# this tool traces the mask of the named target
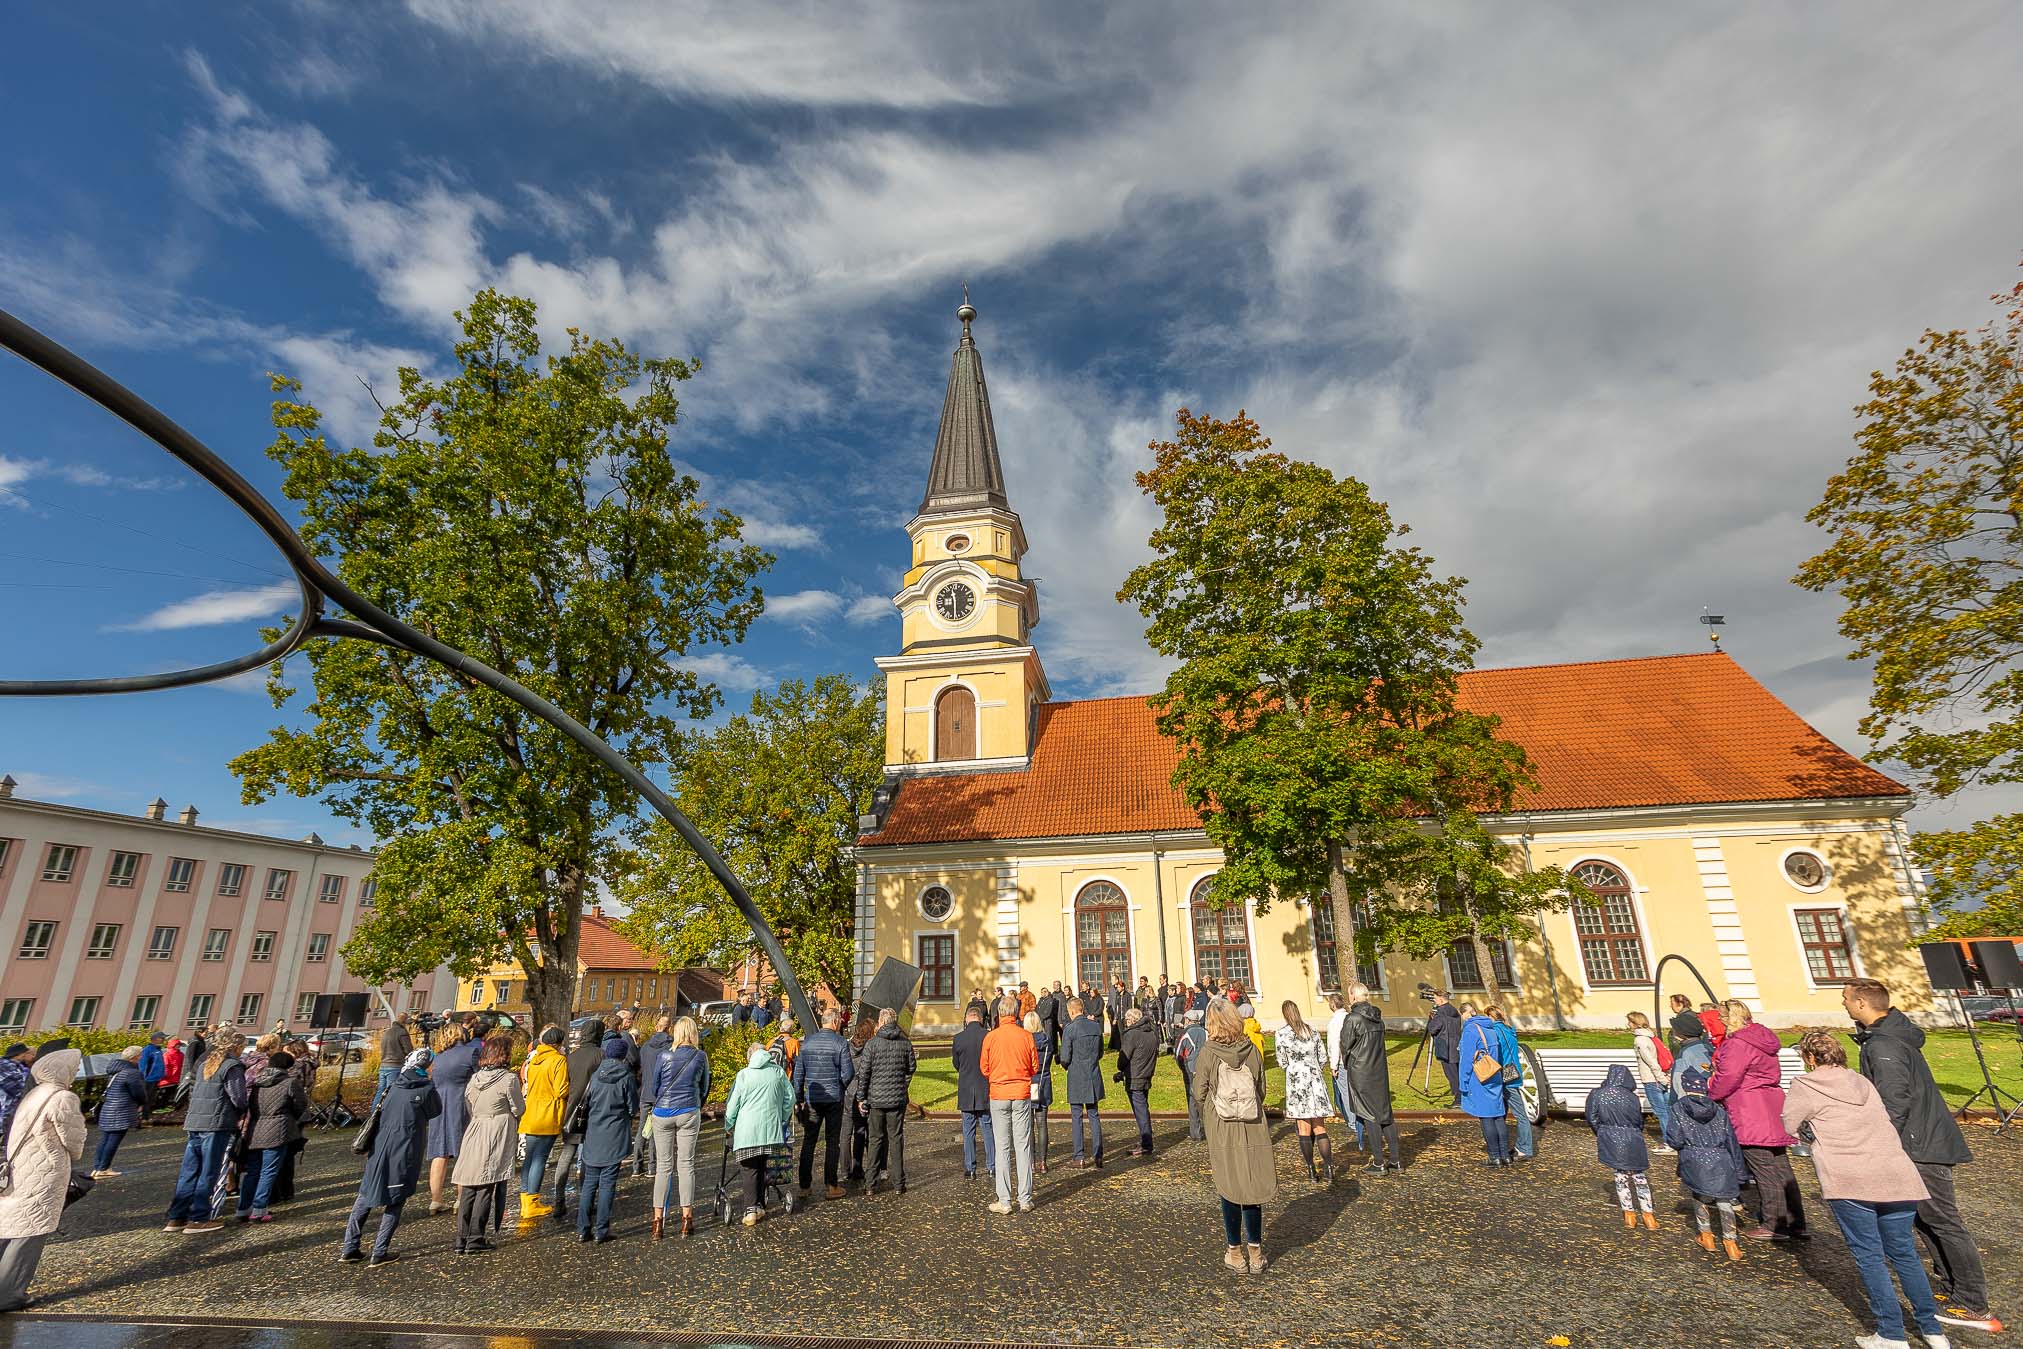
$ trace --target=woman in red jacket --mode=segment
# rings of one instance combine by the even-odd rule
[[[1781,1119],[1785,1104],[1778,1055],[1781,1045],[1773,1031],[1753,1021],[1750,1009],[1739,1000],[1725,1002],[1727,1036],[1715,1053],[1708,1094],[1727,1107],[1748,1169],[1756,1182],[1761,1212],[1759,1225],[1744,1234],[1756,1240],[1783,1240],[1808,1236],[1801,1195],[1786,1151],[1795,1140],[1784,1130]]]

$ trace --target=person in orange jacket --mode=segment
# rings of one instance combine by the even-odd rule
[[[1017,1207],[1022,1213],[1033,1208],[1032,1081],[1038,1070],[1038,1058],[1033,1038],[1020,1024],[1018,998],[1005,996],[996,1003],[997,1026],[984,1037],[978,1066],[991,1085],[989,1105],[996,1153],[995,1175],[997,1199],[990,1207],[992,1213],[1008,1214],[1013,1211],[1013,1162],[1017,1167]]]

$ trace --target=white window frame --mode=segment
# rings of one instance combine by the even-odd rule
[[[957,1007],[962,1005],[962,969],[960,961],[962,943],[958,933],[948,927],[918,928],[911,934],[912,950],[915,965],[923,971],[922,990],[919,1001],[923,1004]],[[921,940],[928,937],[945,938],[951,942],[951,963],[953,990],[949,999],[929,998],[925,995],[924,980],[925,966],[921,959]]]
[[[1777,863],[1778,874],[1788,886],[1802,894],[1819,895],[1829,890],[1834,883],[1834,869],[1825,857],[1814,847],[1802,845],[1785,848],[1779,855]],[[1820,864],[1822,872],[1822,881],[1816,887],[1806,887],[1799,884],[1785,869],[1789,859],[1796,854],[1807,854]],[[1812,907],[1834,907],[1830,905],[1818,905]]]
[[[318,898],[320,903],[340,903],[343,896],[343,877],[338,874],[326,874],[320,880]]]
[[[230,863],[221,863],[220,868],[217,895],[223,897],[238,897],[242,893],[247,869],[246,864]]]
[[[110,854],[105,884],[111,888],[131,888],[135,885],[142,855],[136,852],[117,850]]]
[[[13,839],[0,838],[0,871],[4,869],[11,854]]]
[[[257,1026],[262,1008],[263,994],[257,991],[250,991],[241,993],[239,1001],[236,1022],[252,1026]]]
[[[132,1013],[129,1020],[129,1026],[140,1029],[152,1029],[160,1014],[160,1006],[162,999],[160,995],[137,995],[134,1001]]]
[[[0,1032],[15,1033],[27,1030],[36,1000],[31,998],[13,998],[0,1001]]]
[[[18,950],[18,959],[48,959],[59,925],[59,920],[30,920],[22,929],[22,943]],[[43,938],[40,944],[32,943],[31,938],[38,934]]]
[[[374,908],[376,904],[376,896],[378,883],[376,878],[368,877],[361,880],[358,895],[358,908],[363,909]]]
[[[1850,920],[1850,909],[1848,904],[1800,900],[1787,903],[1786,927],[1799,965],[1799,972],[1809,992],[1837,994],[1847,981],[1817,983],[1805,954],[1805,943],[1797,923],[1797,913],[1802,912],[1834,911],[1838,913],[1847,951],[1854,971],[1850,980],[1868,978],[1858,933]]]
[[[312,991],[298,993],[298,998],[293,1019],[297,1021],[309,1021],[313,1015],[315,1002],[318,995]]]
[[[163,887],[165,892],[176,893],[188,893],[191,889],[196,875],[197,865],[196,859],[176,857],[171,857]]]
[[[255,930],[248,954],[248,961],[264,963],[272,960],[278,932]]]
[[[231,929],[227,928],[207,929],[204,945],[201,954],[201,960],[208,962],[219,962],[228,958],[231,942]],[[221,935],[225,938],[222,943],[215,943],[212,939]]]
[[[285,900],[289,883],[293,874],[291,870],[279,868],[269,868],[262,899],[269,901],[281,901]]]
[[[157,925],[151,931],[145,959],[156,961],[172,961],[175,957],[176,946],[179,938],[179,927],[172,925]],[[169,934],[166,944],[161,941],[161,935],[164,931]]]
[[[41,880],[47,883],[67,883],[74,878],[79,846],[53,843],[47,849]]]
[[[1187,887],[1183,900],[1176,911],[1183,915],[1182,932],[1186,945],[1188,968],[1193,979],[1200,979],[1194,928],[1195,897],[1203,886],[1210,884],[1222,868],[1218,867],[1195,878]],[[1253,905],[1245,901],[1242,907],[1245,923],[1246,941],[1252,972],[1245,981],[1245,993],[1256,993],[1260,974]],[[1227,975],[1218,975],[1219,981],[1226,986],[1228,982]],[[1132,947],[1135,959],[1135,933]]]
[[[123,925],[115,923],[97,923],[94,927],[84,955],[86,960],[111,960],[116,953]]]
[[[64,1025],[81,1029],[92,1029],[96,1027],[100,1007],[103,1000],[99,995],[79,995],[72,998],[70,1009],[71,1016],[65,1021]],[[84,1015],[78,1015],[81,1008]]]
[[[199,993],[191,996],[185,1022],[192,1029],[203,1029],[210,1024],[212,1012],[215,1008],[216,995],[211,993]]]
[[[331,934],[325,933],[310,933],[304,957],[306,963],[326,963],[328,958]]]
[[[407,1005],[409,1012],[418,1012],[426,1010],[427,1000],[427,990],[411,988],[408,991]]]

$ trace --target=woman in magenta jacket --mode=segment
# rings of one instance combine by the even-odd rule
[[[1749,1007],[1737,999],[1722,1004],[1728,1035],[1715,1052],[1708,1094],[1727,1107],[1745,1163],[1756,1183],[1761,1211],[1759,1224],[1744,1234],[1756,1240],[1784,1240],[1808,1236],[1802,1200],[1787,1150],[1795,1140],[1783,1129],[1781,1117],[1785,1104],[1778,1054],[1781,1046],[1774,1032],[1754,1022]]]

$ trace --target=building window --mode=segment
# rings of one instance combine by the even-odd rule
[[[921,1000],[925,1002],[954,1002],[956,995],[955,937],[953,933],[930,933],[916,936],[916,963],[922,970]]]
[[[38,920],[27,923],[24,928],[23,941],[18,953],[20,959],[47,959],[58,924],[51,920]]]
[[[196,865],[194,859],[182,858],[171,858],[167,878],[164,885],[165,891],[180,893],[190,891]]]
[[[924,889],[919,896],[919,908],[923,917],[929,921],[938,923],[946,920],[952,912],[953,904],[952,896],[948,889],[939,885],[931,885]]]
[[[73,998],[66,1024],[73,1027],[88,1029],[96,1025],[101,998],[94,996],[81,996]]]
[[[657,997],[657,989],[658,981],[654,978],[648,978],[646,982],[646,990],[645,995],[651,1001]]]
[[[206,935],[202,958],[206,962],[214,962],[223,961],[226,957],[229,947],[231,933],[229,929],[209,929]]]
[[[410,989],[408,995],[408,1011],[417,1012],[424,1010],[426,1006],[426,995],[425,990],[415,989]]]
[[[500,980],[494,982],[494,1003],[501,1005],[510,1001],[511,991],[511,985],[509,981]]]
[[[90,942],[85,953],[85,959],[107,960],[112,958],[116,949],[121,928],[120,924],[96,924],[93,930]]]
[[[1191,897],[1191,907],[1197,977],[1222,984],[1235,983],[1247,989],[1253,984],[1245,904],[1233,901],[1220,909],[1212,908],[1209,901],[1213,878],[1205,877],[1194,886]]]
[[[78,850],[76,846],[52,844],[48,850],[42,877],[45,882],[68,882],[73,877]]]
[[[159,1014],[161,998],[157,995],[148,995],[135,998],[129,1025],[139,1029],[152,1029]]]
[[[215,1002],[215,995],[207,993],[191,996],[186,1023],[191,1029],[203,1029],[208,1026]]]
[[[1127,902],[1123,893],[1114,883],[1097,881],[1084,886],[1075,899],[1077,943],[1077,974],[1081,981],[1106,987],[1119,978],[1128,986],[1131,980]]]
[[[1594,904],[1579,903],[1573,906],[1573,919],[1586,976],[1590,985],[1648,983],[1648,973],[1629,881],[1621,870],[1605,862],[1588,860],[1573,867],[1572,875],[1586,886],[1594,898]]]
[[[158,926],[153,929],[147,954],[148,960],[173,960],[178,930],[176,926]]]
[[[224,897],[236,897],[241,894],[247,868],[242,864],[221,864],[217,894]]]
[[[1449,947],[1447,958],[1451,986],[1455,989],[1481,990],[1486,988],[1474,945],[1471,941],[1464,939]],[[1483,942],[1490,950],[1493,971],[1501,989],[1508,990],[1514,986],[1511,965],[1511,949],[1509,941],[1484,938]]]
[[[1829,876],[1829,870],[1822,858],[1810,850],[1799,849],[1788,852],[1783,858],[1782,865],[1785,877],[1795,888],[1808,893],[1816,893],[1825,889]]]
[[[111,856],[106,883],[109,887],[120,888],[131,888],[135,883],[141,854],[116,850]]]
[[[266,962],[272,959],[276,936],[274,931],[256,931],[251,944],[248,959],[254,962]]]
[[[269,870],[265,892],[265,899],[278,901],[285,899],[288,884],[292,874],[289,870],[275,868]]]
[[[336,875],[325,875],[320,881],[319,902],[336,903],[341,900],[343,889],[343,877]]]
[[[958,685],[943,690],[935,700],[935,734],[934,755],[935,761],[956,761],[976,758],[976,697],[968,688]]]
[[[1809,975],[1815,984],[1836,984],[1846,982],[1856,977],[1852,952],[1842,911],[1838,909],[1795,910],[1794,915]]]
[[[1324,894],[1312,901],[1317,966],[1320,988],[1325,992],[1339,992],[1337,956],[1338,930],[1332,899]],[[1381,963],[1376,960],[1366,961],[1358,960],[1356,968],[1358,980],[1375,992],[1382,987]],[[1367,906],[1359,904],[1355,909],[1358,923],[1366,923],[1371,919]]]
[[[361,882],[358,897],[359,908],[373,908],[376,900],[377,883],[376,879],[368,878]]]
[[[10,856],[12,840],[0,837],[0,870],[4,870],[6,864]]]
[[[305,959],[311,963],[321,963],[327,959],[330,940],[330,935],[325,933],[312,933],[309,939],[308,949]]]
[[[34,1003],[32,999],[11,998],[0,1002],[0,1031],[19,1032],[27,1029],[29,1019]]]
[[[239,1022],[255,1026],[258,1021],[261,1008],[262,995],[256,992],[243,993],[238,1003],[237,1018]]]
[[[298,1021],[308,1021],[313,1015],[317,994],[313,992],[299,993],[295,1010],[294,1019]]]

